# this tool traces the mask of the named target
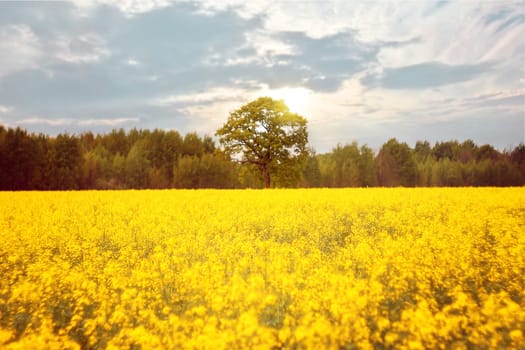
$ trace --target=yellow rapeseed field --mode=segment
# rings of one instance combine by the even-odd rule
[[[0,200],[0,348],[13,349],[117,349],[245,349],[462,349],[525,348],[525,188],[398,189],[241,190],[235,191],[202,190],[47,192],[2,192]]]

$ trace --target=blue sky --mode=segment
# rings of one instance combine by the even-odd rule
[[[525,141],[525,1],[519,1],[345,1],[261,1],[227,0],[223,1],[109,0],[92,1],[76,0],[68,2],[0,2],[0,124],[51,134],[86,131],[107,132],[114,128],[159,128],[212,135],[226,120],[229,112],[260,96],[283,98],[293,110],[309,119],[310,144],[319,152],[327,152],[338,143],[357,141],[377,149],[392,136],[413,146],[416,140],[440,141],[473,139],[477,144],[490,143],[501,149],[511,147]]]

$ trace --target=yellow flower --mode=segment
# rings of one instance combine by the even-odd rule
[[[102,191],[68,192],[0,192],[0,308],[2,312],[0,347],[9,349],[103,347],[111,348],[226,349],[313,348],[317,349],[393,347],[398,348],[465,348],[467,344],[481,348],[519,348],[524,343],[525,297],[522,282],[525,236],[523,230],[525,188],[397,188],[393,189],[336,189],[251,191]]]

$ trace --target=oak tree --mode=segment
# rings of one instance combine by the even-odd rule
[[[271,176],[277,174],[280,168],[284,166],[291,170],[296,167],[290,167],[290,163],[304,161],[307,154],[307,147],[308,135],[306,126],[307,122],[305,118],[295,113],[290,112],[283,100],[275,100],[269,97],[261,97],[249,103],[230,113],[228,120],[216,133],[225,151],[234,157],[240,158],[241,162],[255,165],[260,171],[266,188],[270,187],[271,181]]]

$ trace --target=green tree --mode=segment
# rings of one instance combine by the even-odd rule
[[[376,186],[376,178],[374,168],[374,153],[372,149],[366,145],[362,145],[360,149],[359,170],[360,168],[360,180],[361,186]]]
[[[215,154],[205,154],[200,157],[194,156],[183,156],[177,160],[177,164],[174,168],[173,187],[178,188],[233,188],[238,186],[238,176],[230,160],[225,157],[219,152]]]
[[[412,151],[407,144],[398,142],[394,137],[385,143],[380,150],[375,160],[379,184],[382,186],[413,186],[416,184],[417,176],[417,170],[416,163],[413,156]]]
[[[35,143],[27,132],[19,128],[13,129],[3,130],[1,139],[2,143],[0,146],[0,159],[1,163],[0,174],[0,189],[17,190],[29,189],[29,183],[30,183],[36,166],[35,157]]]
[[[421,162],[425,162],[432,154],[432,148],[430,147],[430,143],[427,141],[417,141],[415,145],[414,152],[416,161]]]
[[[525,144],[521,143],[521,144],[514,148],[510,154],[509,156],[512,163],[516,165],[520,171],[524,179],[525,179]]]
[[[484,160],[488,160],[495,161],[499,159],[500,155],[498,151],[491,145],[487,144],[481,146],[476,149],[476,158],[478,162],[480,162]]]
[[[164,171],[163,170],[165,169],[161,169],[154,167],[152,167],[148,169],[148,188],[161,189],[168,188],[170,187],[170,183],[168,178]]]
[[[126,158],[125,165],[126,182],[129,187],[137,189],[146,188],[148,184],[148,174],[150,166],[150,162],[147,158],[147,154],[145,145],[145,141],[138,141],[133,145]]]
[[[339,187],[356,187],[360,186],[359,179],[360,175],[359,170],[359,161],[360,155],[357,142],[354,141],[352,144],[343,146],[339,144],[332,151],[332,157],[334,161],[334,170],[336,186]]]
[[[110,132],[112,133],[102,136],[102,145],[107,149],[114,155],[119,153],[125,156],[129,152],[130,146],[127,135],[123,129],[115,130],[115,129]]]
[[[182,149],[182,155],[187,156],[197,156],[199,157],[203,155],[205,151],[205,146],[202,140],[196,132],[191,132],[186,134],[183,140]]]
[[[254,165],[258,168],[262,176],[265,188],[271,187],[271,179],[283,165],[294,172],[303,170],[298,167],[290,166],[290,163],[303,163],[307,155],[307,147],[308,135],[306,126],[307,122],[305,118],[295,113],[291,113],[283,100],[276,101],[269,97],[261,97],[230,113],[228,120],[216,133],[226,152],[234,157],[241,157],[241,162]]]
[[[34,165],[31,181],[28,188],[36,190],[45,190],[48,180],[45,175],[46,169],[48,167],[47,160],[47,155],[51,146],[48,136],[43,134],[39,134],[37,135],[33,135],[33,155]]]
[[[317,156],[314,150],[310,149],[302,175],[303,179],[302,183],[302,187],[321,187],[321,175],[319,163]]]
[[[103,189],[110,188],[109,184],[112,174],[112,157],[108,150],[104,148],[100,143],[97,146],[89,151],[85,151],[83,154],[82,175],[82,188],[91,189]]]
[[[272,187],[289,188],[299,187],[302,177],[302,173],[305,167],[306,160],[306,156],[300,159],[289,158],[282,160],[284,161],[274,163],[271,168],[270,171],[273,177],[272,183]]]
[[[82,177],[82,162],[83,162],[81,145],[79,139],[76,137],[66,133],[64,134],[60,134],[54,139],[53,146],[50,150],[50,163],[51,167],[48,173],[51,189],[68,190],[79,188]]]
[[[327,187],[351,187],[372,186],[376,185],[376,179],[374,163],[374,151],[366,145],[359,147],[357,142],[355,141],[350,144],[343,145],[339,144],[329,153],[319,156],[319,167],[320,171],[321,185]]]
[[[459,148],[460,147],[457,141],[448,141],[444,142],[437,142],[434,146],[432,150],[432,154],[437,160],[446,159],[452,160],[456,160]]]
[[[127,162],[126,157],[119,153],[118,153],[112,158],[111,169],[111,178],[107,184],[107,188],[122,188],[125,181],[126,176]]]
[[[469,139],[461,143],[459,150],[458,156],[458,160],[465,164],[474,160],[477,149],[477,148],[476,144],[471,140]]]
[[[424,161],[418,161],[417,164],[417,186],[426,187],[431,186],[432,176],[432,172],[433,164],[436,162],[433,157],[429,157]]]

